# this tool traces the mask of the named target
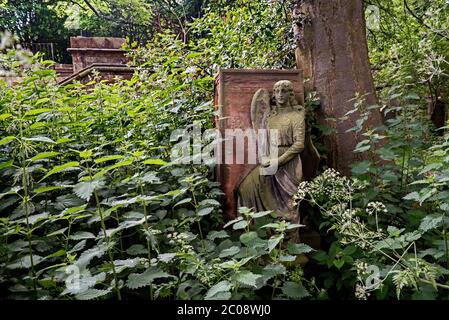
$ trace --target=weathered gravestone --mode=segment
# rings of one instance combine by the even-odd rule
[[[217,172],[217,179],[222,185],[224,193],[224,209],[228,218],[236,217],[239,205],[260,209],[276,210],[278,212],[288,212],[288,194],[295,190],[294,180],[309,180],[314,176],[319,160],[319,156],[311,141],[307,128],[303,127],[305,114],[304,105],[304,90],[302,74],[301,70],[257,70],[225,69],[220,71],[216,79],[215,102],[217,109],[216,125],[224,142],[219,145]],[[270,127],[268,131],[274,126],[281,137],[279,141],[291,140],[291,144],[278,148],[283,154],[282,147],[286,150],[294,144],[294,140],[300,140],[304,149],[298,155],[299,163],[292,158],[278,168],[270,178],[259,178],[259,170],[267,165],[259,156],[260,149],[251,147],[253,141],[248,133],[251,129],[258,132],[265,120],[265,128]],[[278,96],[273,94],[274,87],[280,89],[287,88],[286,97],[288,103],[282,103],[282,93]],[[290,189],[283,194],[282,190],[288,183]],[[237,148],[243,142],[244,156],[241,156],[242,150]],[[278,112],[277,107],[289,109],[284,112]],[[275,116],[267,116],[275,111]],[[256,136],[260,144],[261,136]],[[233,132],[234,136],[227,133]],[[294,179],[295,173],[298,179]]]

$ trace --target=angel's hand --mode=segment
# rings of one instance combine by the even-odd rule
[[[263,160],[262,165],[264,167],[270,167],[279,166],[279,159],[269,159],[264,161]]]
[[[269,167],[271,163],[271,160],[267,159],[269,160],[265,160],[261,163],[262,167]]]

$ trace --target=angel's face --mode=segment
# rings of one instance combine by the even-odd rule
[[[274,89],[274,93],[276,101],[279,105],[285,105],[289,102],[290,96],[290,92],[288,88],[284,86],[279,86]]]

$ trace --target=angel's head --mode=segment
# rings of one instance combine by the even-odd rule
[[[276,103],[277,108],[278,107],[292,107],[297,105],[297,102],[294,93],[293,83],[290,81],[286,80],[282,80],[275,83],[273,89],[273,97]]]

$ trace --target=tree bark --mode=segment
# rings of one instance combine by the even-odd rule
[[[365,95],[365,105],[372,105],[377,103],[377,99],[369,62],[364,11],[362,0],[298,0],[293,12],[295,37],[297,44],[296,56],[298,68],[303,69],[304,77],[309,79],[305,86],[308,91],[314,90],[318,93],[321,103],[320,119],[324,122],[328,118],[337,118],[341,117],[354,108],[354,101],[349,101],[357,95]],[[350,165],[356,161],[363,160],[364,156],[353,152],[358,142],[364,137],[353,132],[345,132],[350,128],[354,126],[359,114],[355,113],[346,121],[325,122],[337,131],[324,141],[328,151],[329,166],[333,167],[346,175],[350,174]],[[380,112],[375,111],[367,122],[365,127],[374,127],[382,124],[382,118]]]

